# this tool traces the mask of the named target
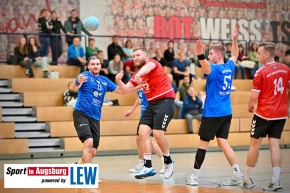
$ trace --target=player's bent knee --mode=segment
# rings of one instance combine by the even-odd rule
[[[164,131],[160,130],[153,130],[153,135],[156,140],[158,140],[164,137]]]
[[[84,143],[84,147],[87,148],[93,148],[93,139],[91,138],[89,138],[85,140]]]

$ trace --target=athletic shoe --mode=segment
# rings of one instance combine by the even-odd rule
[[[270,182],[267,187],[266,185],[263,189],[265,191],[276,191],[280,189],[282,189],[282,187],[279,180],[275,183]]]
[[[194,175],[190,175],[188,179],[186,180],[186,184],[189,185],[194,186],[198,186],[198,178],[193,176]]]
[[[246,182],[243,181],[240,185],[242,189],[251,189],[256,185],[251,178]]]
[[[159,174],[164,174],[164,169],[165,171],[164,166],[164,164],[162,168],[159,172]]]
[[[173,174],[174,162],[173,159],[171,164],[164,164],[164,171],[163,176],[165,179],[169,179]]]
[[[138,179],[142,179],[147,177],[154,176],[156,173],[155,169],[153,167],[149,168],[148,168],[144,166],[142,170],[141,170],[139,174],[135,175],[135,178]]]
[[[143,166],[139,164],[137,165],[136,166],[136,167],[129,170],[131,173],[139,173],[143,168]]]
[[[228,186],[233,186],[240,185],[243,181],[243,176],[242,175],[240,176],[233,176],[230,180],[223,182],[223,185]]]
[[[78,162],[74,162],[71,164],[78,164]]]

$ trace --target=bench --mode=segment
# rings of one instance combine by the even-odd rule
[[[22,66],[16,65],[11,65],[1,64],[0,67],[0,79],[4,79],[21,78],[27,78],[26,74],[25,76],[24,68],[20,67]]]
[[[12,81],[12,92],[58,92],[63,92],[68,88],[68,84],[69,82],[73,82],[75,79],[64,78],[60,79],[52,79],[46,78],[48,79],[40,78],[32,78],[28,79],[20,78],[14,78],[10,81]]]
[[[28,143],[29,143],[28,139],[1,139],[0,142],[0,154],[13,154],[28,153]]]
[[[0,123],[0,139],[16,138],[15,137],[15,128],[14,130],[15,126],[14,123]]]
[[[58,65],[49,65],[48,68],[49,71],[52,72],[58,72],[59,74],[59,78],[76,78],[80,72],[80,67],[76,66]],[[34,76],[34,78],[43,78],[43,74],[44,75],[41,68],[38,68],[33,66],[32,68]]]
[[[112,150],[110,151],[119,150],[135,150],[136,148],[135,136],[102,136],[100,141],[100,145],[99,149],[100,151],[105,150]],[[197,148],[199,141],[199,136],[196,134],[178,134],[174,135],[165,135],[168,141],[171,148]],[[243,146],[248,146],[250,142],[250,138],[249,133],[230,133],[228,139],[229,143],[232,147]],[[62,138],[64,145],[64,151],[67,152],[82,151],[83,147],[82,143],[80,141],[77,137],[66,137]],[[280,144],[290,144],[290,138],[288,137],[290,134],[290,130],[283,133],[281,139]],[[208,147],[218,147],[217,140],[213,140]],[[268,144],[268,140],[263,140],[262,144]]]

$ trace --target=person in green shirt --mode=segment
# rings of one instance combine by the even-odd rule
[[[254,76],[256,71],[259,69],[257,54],[258,56],[258,45],[256,43],[252,43],[250,48],[249,55],[249,60],[255,62],[255,65],[251,71],[251,78],[253,79]]]
[[[100,50],[96,47],[95,46],[95,39],[93,38],[89,38],[89,45],[90,46],[86,47],[86,60],[88,60],[88,58],[94,55],[97,55],[97,52]]]
[[[183,104],[183,100],[187,95],[187,90],[189,89],[190,85],[190,78],[189,76],[185,76],[183,77],[183,81],[182,85],[180,85],[178,89],[179,93],[179,100],[177,100],[176,99],[175,104],[179,109],[179,110],[177,118],[180,119],[182,118]]]

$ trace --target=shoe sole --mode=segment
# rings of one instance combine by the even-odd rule
[[[131,171],[129,170],[130,173],[139,173],[141,171]]]
[[[138,179],[142,179],[153,176],[157,173],[156,172],[151,174],[146,174],[146,176],[140,176],[136,175],[135,178]]]
[[[277,188],[272,190],[267,190],[263,188],[263,191],[276,191],[282,189],[282,187]]]

